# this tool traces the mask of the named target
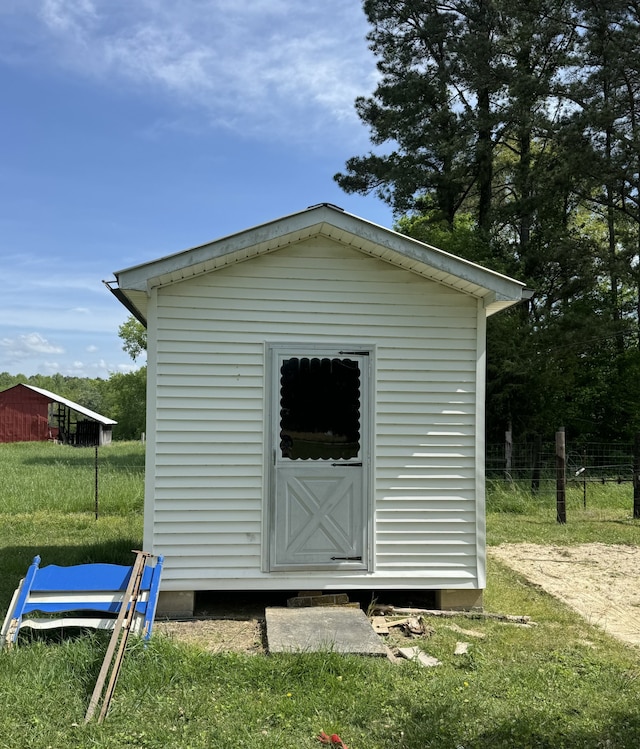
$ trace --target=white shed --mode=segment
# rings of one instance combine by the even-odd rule
[[[524,284],[361,219],[326,203],[185,251],[117,272],[112,291],[148,328],[148,403],[144,549],[165,556],[161,600],[163,609],[192,611],[196,590],[435,590],[439,606],[480,606],[485,580],[484,418],[486,317],[523,299]]]

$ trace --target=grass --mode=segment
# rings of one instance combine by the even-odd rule
[[[566,492],[567,524],[556,523],[556,506],[555,485],[553,481],[543,482],[539,493],[534,495],[522,484],[496,481],[487,483],[488,540],[490,544],[525,542],[547,544],[572,544],[598,542],[609,544],[624,544],[637,545],[640,540],[640,521],[633,519],[633,489],[630,483],[588,483],[585,488],[581,482],[569,482]]]
[[[98,517],[95,516],[95,451],[90,448],[78,448],[50,443],[17,443],[0,445],[0,589],[0,611],[3,617],[13,590],[36,554],[41,556],[43,564],[74,564],[98,561],[117,563],[132,563],[131,549],[142,547],[144,448],[140,443],[116,443],[98,449]]]
[[[449,621],[436,620],[431,638],[413,641],[443,662],[438,668],[423,669],[412,663],[340,656],[336,653],[283,655],[210,654],[156,635],[146,648],[135,642],[125,660],[110,714],[103,725],[82,722],[106,646],[104,633],[54,641],[24,638],[18,648],[0,652],[0,749],[95,748],[179,749],[315,747],[317,732],[338,733],[352,749],[417,749],[554,748],[614,749],[640,746],[640,666],[637,650],[615,641],[491,558],[485,604],[488,610],[532,616],[538,626],[527,628],[490,621],[457,619],[453,622],[486,635],[473,641],[468,655],[453,656],[454,645],[462,636],[448,628]],[[2,581],[0,609],[6,608],[10,593],[35,552],[59,564],[102,559],[128,562],[129,550],[140,544],[142,451],[139,445],[115,445],[101,450],[100,516],[93,517],[92,453],[45,444],[41,446],[0,446],[0,492],[14,498],[0,508]],[[581,493],[568,501],[568,525],[557,527],[552,497],[533,498],[516,488],[489,487],[488,542],[523,541],[575,543],[592,540],[636,543],[639,522],[631,520],[630,487],[609,485],[583,509]],[[5,475],[47,500],[41,505],[32,497],[20,503],[21,487],[8,487]]]

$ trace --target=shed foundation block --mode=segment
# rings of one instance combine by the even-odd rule
[[[157,617],[177,618],[188,617],[192,617],[194,613],[195,601],[195,591],[161,591],[159,594],[156,612]]]
[[[436,590],[436,605],[438,609],[445,610],[457,610],[461,611],[482,610],[483,606],[483,590],[451,589]]]

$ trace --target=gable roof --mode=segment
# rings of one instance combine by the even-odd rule
[[[316,236],[322,236],[482,300],[487,316],[529,297],[523,283],[421,242],[348,213],[333,205],[325,203],[202,245],[115,272],[117,286],[107,281],[107,286],[132,314],[146,325],[148,295],[152,288],[167,285],[265,254]]]
[[[75,411],[85,416],[106,426],[116,425],[117,421],[112,420],[59,395],[45,389],[22,383],[20,383],[7,390],[15,388],[26,388],[42,396],[49,402],[54,402],[62,404]]]

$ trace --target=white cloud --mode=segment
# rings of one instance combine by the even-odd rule
[[[43,0],[40,12],[40,16],[47,26],[64,33],[82,36],[85,28],[97,19],[95,7],[91,0]]]
[[[13,338],[7,337],[0,339],[0,350],[5,358],[11,362],[17,362],[31,357],[35,355],[48,354],[59,354],[64,353],[64,348],[50,342],[39,333],[33,332],[34,333],[23,334]]]
[[[134,364],[121,364],[117,366],[116,371],[123,374],[127,374],[131,372],[139,370],[139,366]]]
[[[186,104],[199,106],[212,123],[252,134],[306,133],[311,137],[327,121],[357,123],[353,106],[354,96],[371,92],[376,77],[374,61],[364,38],[368,27],[359,3],[331,0],[310,4],[294,0],[256,0],[240,3],[235,0],[107,0],[27,0],[7,12],[41,23],[35,30],[25,23],[22,34],[0,41],[11,46],[29,46],[38,36],[39,64],[62,66],[80,76],[91,75],[108,85],[127,85],[152,92],[162,91]]]

